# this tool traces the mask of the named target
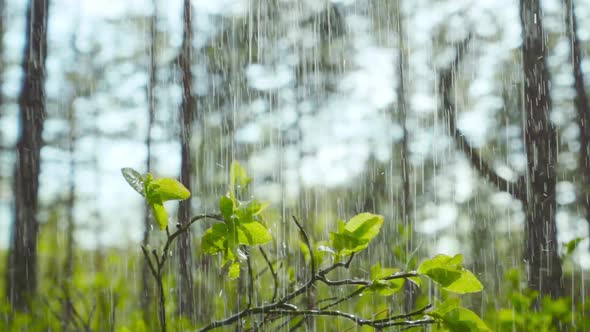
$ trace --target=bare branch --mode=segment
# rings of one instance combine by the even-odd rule
[[[250,254],[248,249],[246,248],[245,252],[246,256],[247,265],[248,271],[248,299],[247,308],[251,308],[252,304],[254,288],[254,283],[253,272]]]
[[[516,199],[521,200],[525,200],[525,179],[521,176],[516,182],[512,182],[498,175],[496,171],[491,167],[471,145],[467,140],[461,130],[457,128],[457,111],[456,106],[452,100],[449,92],[454,84],[454,80],[456,69],[460,64],[472,37],[470,37],[455,46],[455,57],[450,67],[440,74],[438,82],[438,87],[441,92],[443,113],[445,115],[450,135],[454,139],[455,143],[467,157],[472,165],[478,172],[484,178],[498,189],[509,193]]]
[[[278,289],[279,285],[278,276],[271,263],[266,253],[262,247],[259,247],[259,250],[268,266],[270,272],[273,278],[274,285],[273,290],[273,294],[271,302],[275,302],[278,293]]]
[[[577,122],[579,129],[579,140],[580,144],[579,165],[582,175],[582,197],[586,212],[586,220],[590,225],[590,103],[588,98],[583,72],[581,67],[582,57],[581,47],[577,32],[577,22],[573,0],[565,0],[566,16],[566,33],[570,41],[571,46],[572,64],[576,95],[574,101],[575,107],[578,114]]]
[[[301,225],[298,221],[295,216],[292,216],[293,219],[295,223],[299,229],[302,235],[306,245],[308,248],[310,256],[310,260],[311,270],[312,276],[315,276],[316,272],[316,268],[313,250],[311,243],[307,234],[303,227]]]

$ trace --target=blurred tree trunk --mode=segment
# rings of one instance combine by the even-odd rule
[[[541,294],[555,297],[563,294],[563,286],[561,260],[558,251],[556,220],[556,174],[558,145],[556,129],[549,118],[552,106],[550,92],[550,77],[546,62],[546,37],[542,20],[543,16],[539,0],[520,0],[520,14],[522,30],[522,53],[524,77],[524,99],[523,130],[527,158],[526,181],[526,198],[523,202],[526,215],[525,231],[526,241],[524,257],[528,266],[528,284],[531,289],[539,290]]]
[[[189,0],[184,0],[183,19],[183,37],[182,48],[179,60],[180,69],[182,73],[182,87],[183,95],[181,108],[180,131],[181,153],[181,182],[191,193],[191,171],[192,167],[190,146],[192,122],[194,113],[196,113],[194,100],[192,92],[191,52],[192,46],[192,31],[191,6]],[[194,312],[194,289],[192,273],[192,256],[190,240],[191,236],[190,232],[186,232],[179,236],[178,246],[179,252],[179,263],[180,271],[179,276],[178,299],[178,313],[190,318],[195,317]],[[178,218],[180,223],[188,222],[191,215],[190,199],[180,203]]]
[[[456,56],[451,67],[440,75],[438,84],[443,98],[443,113],[451,135],[459,149],[464,152],[474,169],[492,185],[511,194],[513,198],[522,201],[525,217],[525,246],[524,259],[527,265],[528,281],[529,288],[537,290],[543,295],[559,296],[563,294],[563,286],[561,260],[558,251],[556,221],[556,197],[557,137],[556,130],[550,119],[551,101],[549,86],[549,73],[545,62],[546,52],[544,31],[540,6],[538,0],[521,0],[520,7],[523,37],[522,50],[524,78],[523,132],[527,161],[526,176],[520,178],[515,182],[508,181],[498,175],[495,171],[470,144],[457,126],[456,120],[456,108],[449,93],[454,81],[454,73],[469,42],[469,38],[456,48]]]
[[[37,283],[37,244],[38,222],[36,217],[38,198],[38,179],[40,171],[40,152],[42,144],[42,134],[45,115],[45,62],[47,54],[47,32],[48,0],[30,0],[26,14],[25,46],[22,66],[23,70],[22,84],[19,99],[19,125],[21,129],[16,148],[17,154],[14,175],[15,216],[11,247],[8,258],[6,286],[6,294],[9,301],[15,309],[26,311],[29,307],[29,299],[35,295]]]
[[[74,232],[75,228],[74,221],[74,209],[76,202],[75,198],[76,188],[75,182],[76,174],[75,156],[76,134],[76,127],[75,108],[74,103],[69,103],[67,113],[67,118],[69,126],[68,137],[69,170],[68,181],[68,197],[66,203],[66,220],[67,224],[66,235],[67,239],[66,246],[65,277],[66,280],[71,279],[73,273],[74,255]]]
[[[6,5],[5,0],[0,0],[0,106],[2,105],[3,101],[3,96],[2,92],[3,80],[2,81],[4,70],[4,52],[3,41],[5,30],[5,13]],[[2,108],[0,107],[0,116],[2,116]],[[0,134],[0,141],[2,138]]]
[[[411,214],[412,204],[410,186],[410,170],[408,161],[409,157],[409,135],[407,127],[407,112],[406,89],[406,74],[408,70],[407,55],[404,40],[404,24],[402,15],[401,0],[397,0],[397,7],[398,35],[398,75],[397,98],[397,107],[399,111],[399,120],[403,133],[401,145],[401,154],[400,163],[402,175],[402,222],[406,230],[405,234],[407,237],[404,241],[406,245],[406,254],[409,258],[414,249],[413,241],[414,231]],[[405,311],[410,312],[414,309],[418,288],[412,282],[406,282],[404,288]],[[392,120],[395,115],[392,113]],[[392,155],[392,160],[396,159]]]
[[[148,71],[149,79],[146,91],[148,106],[148,123],[145,141],[146,151],[146,172],[151,172],[152,164],[152,144],[151,131],[154,123],[155,115],[155,97],[154,92],[157,80],[156,71],[156,53],[157,33],[156,29],[157,19],[157,0],[152,1],[153,12],[150,18],[149,31],[149,54]],[[141,309],[143,313],[144,321],[149,321],[151,316],[149,310],[151,299],[151,293],[152,289],[150,285],[151,278],[147,261],[143,259],[142,268],[142,284],[140,300]],[[144,247],[148,245],[149,239],[149,234],[151,229],[150,208],[146,204],[144,214],[144,229],[142,243]]]
[[[581,190],[583,202],[585,207],[585,216],[589,226],[590,232],[590,105],[586,91],[584,77],[581,66],[582,57],[581,56],[581,47],[577,32],[577,22],[573,0],[565,0],[566,13],[565,17],[566,21],[566,32],[570,41],[571,49],[573,73],[574,77],[574,85],[576,93],[574,101],[576,110],[578,114],[577,121],[580,133],[579,136],[580,147],[579,156],[579,165],[582,176]]]

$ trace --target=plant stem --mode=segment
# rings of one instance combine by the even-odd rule
[[[146,259],[150,271],[157,284],[159,294],[158,309],[158,316],[161,328],[161,332],[166,332],[166,316],[165,307],[166,303],[162,278],[163,276],[163,269],[166,261],[169,255],[167,253],[174,240],[181,234],[187,231],[193,223],[201,219],[210,218],[208,219],[223,220],[220,215],[214,215],[202,214],[194,217],[188,222],[184,224],[180,224],[175,232],[171,233],[166,226],[166,233],[167,239],[163,249],[159,257],[156,250],[152,251],[153,258],[155,265],[145,246],[141,246],[144,257]]]
[[[162,277],[161,273],[159,273],[156,279],[157,281],[159,292],[159,305],[158,312],[161,329],[162,332],[166,332],[167,328],[166,327],[166,323],[165,302],[165,297],[164,293]]]

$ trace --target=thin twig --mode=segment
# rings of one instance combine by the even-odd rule
[[[311,243],[308,236],[306,232],[299,222],[295,216],[292,216],[293,219],[295,223],[299,229],[303,237],[305,243],[308,248],[310,257],[310,261],[311,271],[312,276],[316,276],[316,268],[313,249],[311,245]]]
[[[253,273],[250,254],[248,249],[246,248],[245,252],[246,256],[247,265],[248,273],[248,299],[247,308],[251,308],[253,299],[254,286]]]
[[[222,215],[216,214],[202,214],[194,217],[188,222],[183,224],[179,224],[178,229],[171,234],[168,227],[165,228],[167,237],[165,244],[159,257],[156,249],[152,250],[152,254],[156,264],[155,266],[145,246],[141,246],[142,251],[146,260],[147,260],[149,268],[157,284],[159,294],[158,309],[158,314],[160,323],[161,331],[166,332],[166,326],[165,299],[162,276],[163,278],[163,268],[169,256],[168,253],[172,244],[177,237],[188,230],[192,224],[199,220],[207,218],[223,221]]]
[[[144,257],[148,263],[148,266],[151,272],[154,277],[157,277],[157,274],[154,266],[153,265],[149,255],[145,246],[141,245],[141,248],[144,255]]]
[[[275,302],[278,292],[279,283],[278,276],[276,272],[273,267],[273,266],[268,257],[266,253],[262,247],[259,247],[259,250],[268,266],[270,272],[273,278],[274,285],[273,290],[273,294],[271,302]]]

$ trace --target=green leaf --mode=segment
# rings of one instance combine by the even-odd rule
[[[578,246],[584,239],[583,237],[579,237],[570,241],[565,244],[566,250],[566,256],[568,256],[572,254],[576,249]]]
[[[436,318],[440,320],[449,312],[459,307],[460,307],[460,300],[457,298],[448,298],[448,299],[441,303],[436,306],[435,309],[429,312],[428,313],[429,316]]]
[[[150,204],[150,208],[151,207],[155,218],[157,222],[160,229],[160,230],[164,230],[166,227],[168,223],[168,215],[165,208],[162,203],[163,202],[153,202],[151,203]]]
[[[338,255],[343,256],[347,256],[351,254],[362,250],[368,246],[362,244],[354,237],[348,234],[344,233],[345,234],[335,233],[331,232],[330,235],[332,246],[336,251]]]
[[[418,277],[410,277],[406,279],[408,280],[415,284],[418,288],[422,287],[422,280]]]
[[[483,286],[474,274],[468,270],[462,269],[460,278],[443,289],[454,293],[461,294],[479,292],[483,290]]]
[[[379,263],[371,267],[371,279],[373,282],[368,291],[372,291],[382,296],[390,296],[402,290],[405,283],[405,279],[381,280],[399,271],[399,269],[391,268],[382,268]]]
[[[339,221],[338,233],[331,232],[330,235],[332,246],[340,256],[346,256],[363,250],[367,248],[371,240],[378,234],[383,223],[383,216],[366,213],[361,213],[351,219],[345,225],[343,222]]]
[[[442,317],[442,321],[444,325],[454,332],[489,332],[491,331],[479,316],[470,310],[462,307],[458,307],[448,312]]]
[[[362,213],[355,216],[348,221],[345,226],[345,230],[353,234],[354,237],[362,241],[370,242],[379,232],[382,225],[384,221],[383,216],[371,214],[372,213]]]
[[[191,194],[189,190],[182,184],[176,180],[171,178],[160,178],[152,181],[152,185],[155,186],[154,194],[158,195],[161,201],[178,200],[185,200],[189,198]]]
[[[202,251],[207,254],[213,255],[223,251],[227,249],[227,244],[226,240],[228,230],[226,225],[222,223],[218,223],[209,228],[204,234],[202,238]]]
[[[233,201],[230,198],[226,196],[221,196],[220,198],[219,205],[220,211],[222,215],[226,221],[230,221],[232,219],[234,207]]]
[[[259,245],[264,244],[272,240],[272,237],[269,231],[260,223],[255,221],[240,223],[238,226],[239,231],[242,231],[239,234],[239,243],[251,246]]]
[[[123,176],[129,185],[137,192],[143,196],[145,196],[144,187],[144,178],[140,173],[135,170],[131,168],[123,168],[122,167],[121,172]]]
[[[237,279],[240,275],[240,266],[239,262],[232,262],[229,267],[229,270],[228,275],[230,279]]]
[[[431,259],[425,261],[419,266],[418,271],[420,273],[427,276],[448,291],[456,293],[467,293],[478,292],[482,290],[483,286],[475,276],[469,271],[464,269],[461,265],[463,256],[459,254],[452,257],[445,255],[438,255]]]
[[[521,326],[524,324],[524,320],[522,316],[513,309],[501,309],[497,311],[497,318],[500,323],[504,325],[510,326],[512,325]]]
[[[256,200],[252,200],[248,202],[239,202],[238,207],[234,212],[240,220],[242,222],[249,222],[260,218],[257,218],[260,214],[268,205],[268,203],[261,204]]]
[[[237,196],[245,193],[249,184],[251,183],[252,179],[248,177],[246,172],[244,168],[236,161],[234,161],[231,166],[230,171],[230,178],[229,191],[231,199],[235,200]]]

